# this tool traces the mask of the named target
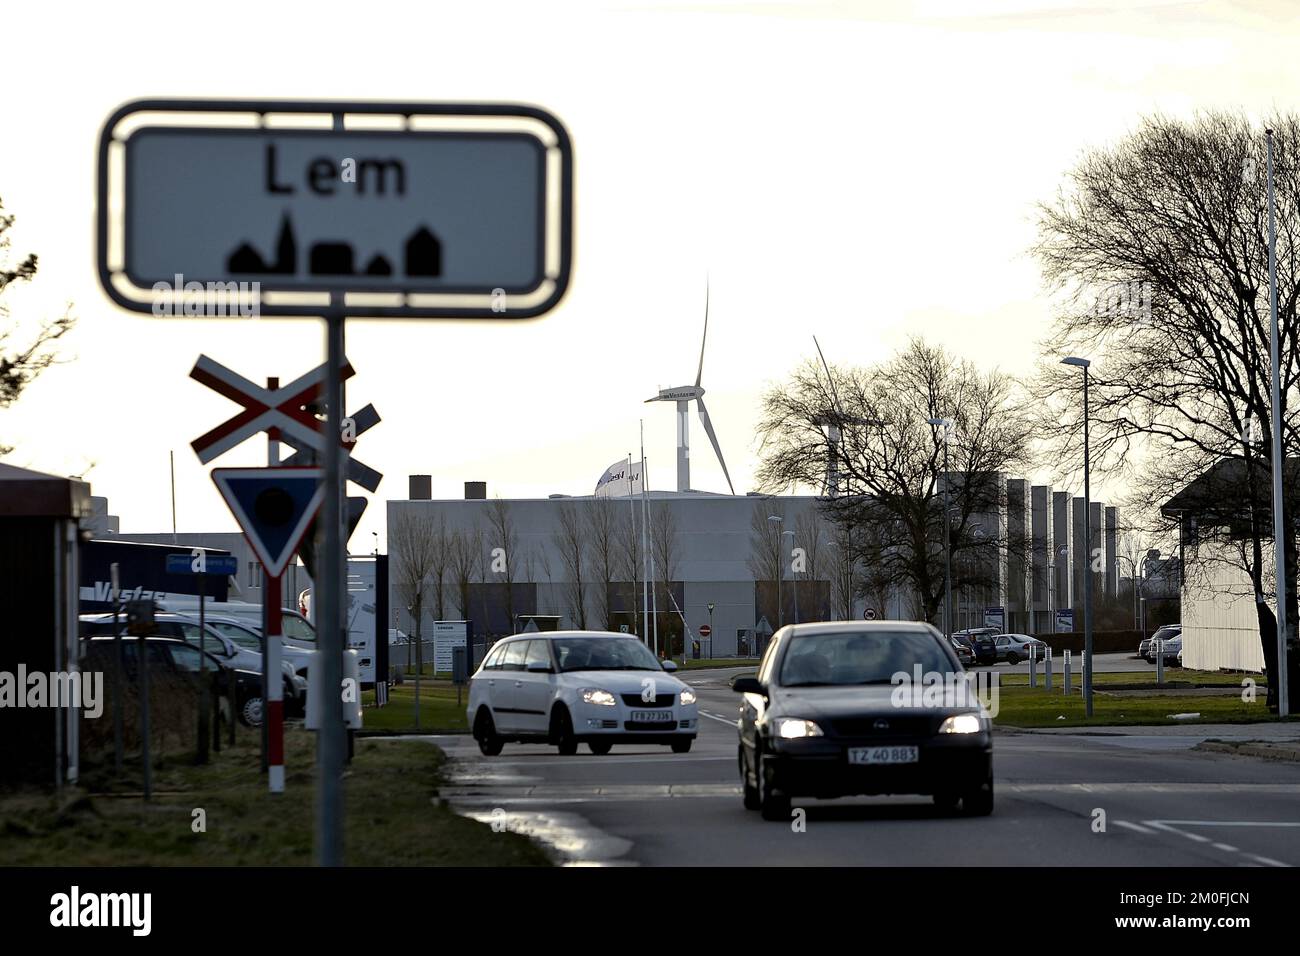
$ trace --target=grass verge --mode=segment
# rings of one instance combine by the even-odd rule
[[[462,686],[458,706],[456,687],[449,681],[421,681],[420,688],[419,725],[417,729],[415,718],[415,685],[410,680],[400,686],[390,685],[388,704],[381,708],[375,708],[373,691],[363,693],[363,726],[365,731],[438,733],[467,732],[468,726],[465,710],[468,700],[468,686]]]
[[[1067,698],[1061,693],[1059,681],[1053,691],[1013,684],[1005,680],[999,686],[999,711],[994,723],[999,726],[1019,728],[1148,725],[1170,725],[1188,723],[1248,723],[1277,720],[1266,707],[1266,692],[1259,692],[1254,702],[1244,703],[1239,696],[1111,696],[1102,692],[1094,694],[1094,717],[1085,717],[1085,705],[1076,683],[1074,692]],[[1199,713],[1198,719],[1170,720],[1170,714]]]
[[[67,791],[60,797],[34,790],[0,793],[0,865],[121,866],[299,866],[313,863],[315,734],[294,726],[286,729],[286,791],[279,795],[268,794],[255,738],[251,734],[234,748],[225,748],[204,767],[192,766],[185,755],[172,758],[154,771],[154,798],[147,803],[138,796],[106,796],[92,792],[108,778],[91,772],[83,778],[88,786]],[[489,866],[550,865],[545,853],[528,839],[457,815],[437,799],[445,756],[427,741],[359,740],[345,780],[345,860],[356,866]],[[194,832],[200,808],[205,818],[206,832]]]

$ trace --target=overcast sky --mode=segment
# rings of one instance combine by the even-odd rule
[[[432,473],[435,497],[460,497],[464,480],[487,480],[490,494],[517,497],[589,493],[606,465],[636,447],[642,417],[652,487],[675,487],[673,406],[642,404],[661,387],[693,383],[700,345],[705,276],[712,276],[712,310],[704,376],[708,405],[738,492],[753,489],[759,393],[813,352],[815,333],[832,363],[872,364],[920,334],[982,365],[1027,375],[1050,325],[1051,305],[1030,255],[1035,202],[1051,198],[1081,151],[1115,141],[1153,111],[1188,117],[1198,109],[1289,110],[1300,81],[1293,2],[1099,2],[1059,0],[946,0],[774,3],[356,3],[276,4],[261,2],[24,4],[6,11],[3,44],[7,93],[0,123],[0,199],[17,218],[11,254],[39,253],[37,281],[4,294],[19,338],[71,302],[79,323],[56,366],[0,417],[0,442],[17,446],[7,463],[86,477],[130,532],[171,530],[168,451],[175,451],[180,531],[235,530],[234,523],[188,444],[236,409],[187,376],[200,352],[250,377],[292,379],[323,360],[323,329],[316,320],[165,320],[124,313],[96,285],[93,237],[95,146],[102,121],[120,103],[143,96],[506,101],[540,104],[564,121],[575,145],[576,253],[570,294],[548,317],[527,323],[354,321],[348,325],[349,406],[374,402],[384,421],[362,437],[356,455],[386,475],[352,548],[368,552],[387,497],[405,497],[408,473]],[[692,485],[727,490],[698,419],[692,418]],[[256,439],[218,459],[221,465],[264,465],[266,443]]]

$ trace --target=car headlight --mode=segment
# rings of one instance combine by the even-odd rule
[[[984,729],[983,721],[979,715],[971,713],[952,715],[945,719],[938,730],[940,734],[966,734],[979,733]]]
[[[582,692],[582,698],[585,703],[603,706],[614,706],[616,703],[616,697],[610,692],[603,689],[584,689]]]
[[[820,736],[824,735],[821,729],[814,721],[798,718],[778,718],[773,722],[772,729],[774,735],[784,739],[793,739]]]
[[[688,688],[684,688],[679,695],[679,700],[682,705],[686,705],[695,704],[697,699],[696,695],[692,689]]]

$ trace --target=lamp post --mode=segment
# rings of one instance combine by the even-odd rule
[[[709,658],[712,659],[712,644],[713,622],[713,612],[715,607],[714,603],[711,602],[707,604],[707,608],[709,616],[709,623],[710,633],[708,641],[709,651]]]
[[[784,560],[781,554],[782,546],[782,535],[778,532],[776,553],[778,568],[777,593],[778,631],[783,625],[783,614],[782,587]],[[779,530],[784,518],[779,515],[769,515],[767,520],[776,524]]]
[[[1087,717],[1093,717],[1092,676],[1093,658],[1092,611],[1092,567],[1090,515],[1089,411],[1089,376],[1090,360],[1078,357],[1066,357],[1060,363],[1083,368],[1084,491],[1085,490],[1084,520],[1085,562],[1084,575],[1084,651],[1083,690]]]
[[[950,434],[953,423],[950,419],[934,417],[927,420],[931,426],[943,428],[944,440],[943,509],[945,564],[945,633],[950,639],[953,629],[952,588],[950,538],[949,491],[949,444]]]
[[[795,624],[799,623],[798,581],[797,574],[792,565],[792,586],[793,588]],[[793,555],[794,544],[795,540],[795,532],[791,530],[782,531],[782,536],[789,536],[791,540],[791,555]],[[784,554],[782,560],[784,561]]]

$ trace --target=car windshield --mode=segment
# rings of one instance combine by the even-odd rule
[[[875,631],[860,633],[828,633],[793,636],[783,660],[779,682],[781,686],[827,686],[889,684],[894,675],[901,672],[911,676],[918,665],[923,673],[949,674],[955,670],[953,664],[930,633],[914,631]]]
[[[257,634],[238,625],[228,622],[212,622],[211,626],[219,632],[243,648],[260,652],[261,648],[260,638]]]
[[[653,653],[636,638],[557,638],[552,641],[561,672],[589,670],[662,670],[661,665]]]

